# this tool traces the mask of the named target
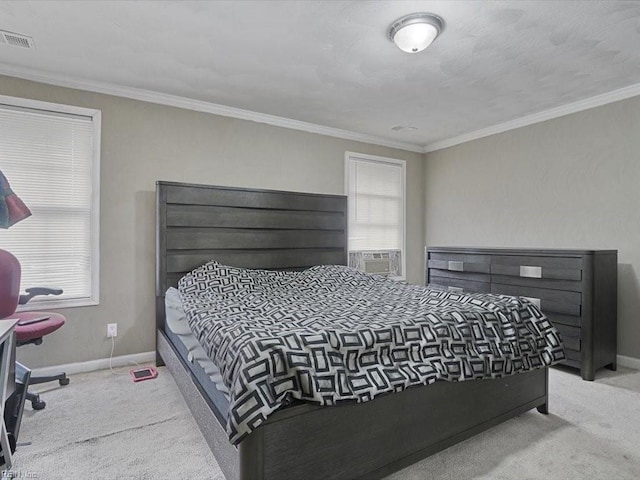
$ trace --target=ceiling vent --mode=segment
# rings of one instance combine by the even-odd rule
[[[16,33],[0,30],[0,44],[5,44],[18,47],[30,49],[36,48],[35,47],[32,37]]]
[[[397,125],[390,128],[395,131],[414,131],[418,130],[418,128],[414,126],[402,125]]]

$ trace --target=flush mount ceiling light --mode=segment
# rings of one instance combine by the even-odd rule
[[[439,16],[428,13],[414,13],[398,19],[391,25],[388,31],[388,38],[392,41],[402,50],[409,53],[417,53],[427,48],[436,38],[440,34],[444,27],[444,22]]]

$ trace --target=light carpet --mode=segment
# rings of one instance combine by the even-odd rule
[[[47,405],[45,410],[37,412],[26,406],[11,478],[64,479],[149,479],[174,478],[200,480],[222,480],[223,476],[168,371],[160,367],[158,379],[133,383],[128,375],[113,375],[108,370],[72,376],[69,386],[39,386]],[[550,415],[543,415],[533,410],[387,477],[394,480],[432,479],[437,480],[493,479],[570,480],[574,479],[635,480],[640,479],[640,371],[621,368],[616,372],[599,370],[596,382],[585,382],[573,371],[550,369]]]

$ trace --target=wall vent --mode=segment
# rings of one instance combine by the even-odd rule
[[[32,37],[8,31],[0,30],[0,44],[5,44],[18,47],[30,49],[36,48],[35,47]]]

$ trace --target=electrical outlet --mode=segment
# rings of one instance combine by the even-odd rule
[[[118,336],[117,335],[117,323],[109,323],[111,324],[107,324],[107,337],[109,338]]]

